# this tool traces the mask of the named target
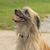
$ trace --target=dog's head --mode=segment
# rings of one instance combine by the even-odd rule
[[[14,20],[17,24],[21,24],[23,26],[25,25],[28,26],[32,24],[37,26],[36,27],[39,29],[40,24],[40,20],[38,14],[30,8],[26,7],[28,8],[24,8],[23,10],[19,10],[15,9],[15,16]]]
[[[30,8],[25,8],[21,10],[17,10],[16,8],[15,12],[15,16],[13,20],[14,20],[16,24],[16,28],[17,34],[21,35],[18,37],[22,37],[23,38],[24,36],[24,41],[30,36],[28,35],[32,35],[33,32],[33,35],[38,32],[38,31],[40,24],[40,20],[38,14]]]

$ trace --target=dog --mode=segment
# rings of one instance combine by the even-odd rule
[[[43,39],[42,35],[39,31],[40,23],[40,18],[38,14],[39,13],[37,13],[29,7],[25,7],[22,9],[15,9],[15,15],[13,19],[15,21],[16,25],[16,33],[17,37],[16,41],[17,39],[16,44],[17,42],[16,46],[16,50],[50,50],[50,48],[49,47]]]

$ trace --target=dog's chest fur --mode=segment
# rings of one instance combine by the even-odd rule
[[[16,50],[38,50],[36,49],[40,50],[40,47],[39,49],[38,44],[36,40],[37,37],[30,32],[30,28],[26,28],[26,26],[22,27],[23,28],[19,27],[18,26],[17,33],[17,39],[16,44],[17,42]]]

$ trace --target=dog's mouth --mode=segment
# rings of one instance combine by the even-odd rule
[[[16,18],[18,18],[14,21],[17,22],[25,22],[25,18],[17,16]]]
[[[16,19],[15,22],[25,22],[27,19],[23,13],[19,10],[15,10]]]
[[[21,17],[17,16],[17,18],[16,22],[25,22],[25,18],[23,17]]]

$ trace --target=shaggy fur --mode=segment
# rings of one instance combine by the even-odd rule
[[[16,49],[17,50],[50,50],[48,46],[44,41],[42,37],[41,33],[39,33],[40,21],[39,15],[34,11],[30,8],[29,7],[25,7],[21,10],[15,10],[15,16],[14,20],[16,23],[16,28],[17,34],[16,32],[17,36],[17,39],[16,44],[17,42]]]

